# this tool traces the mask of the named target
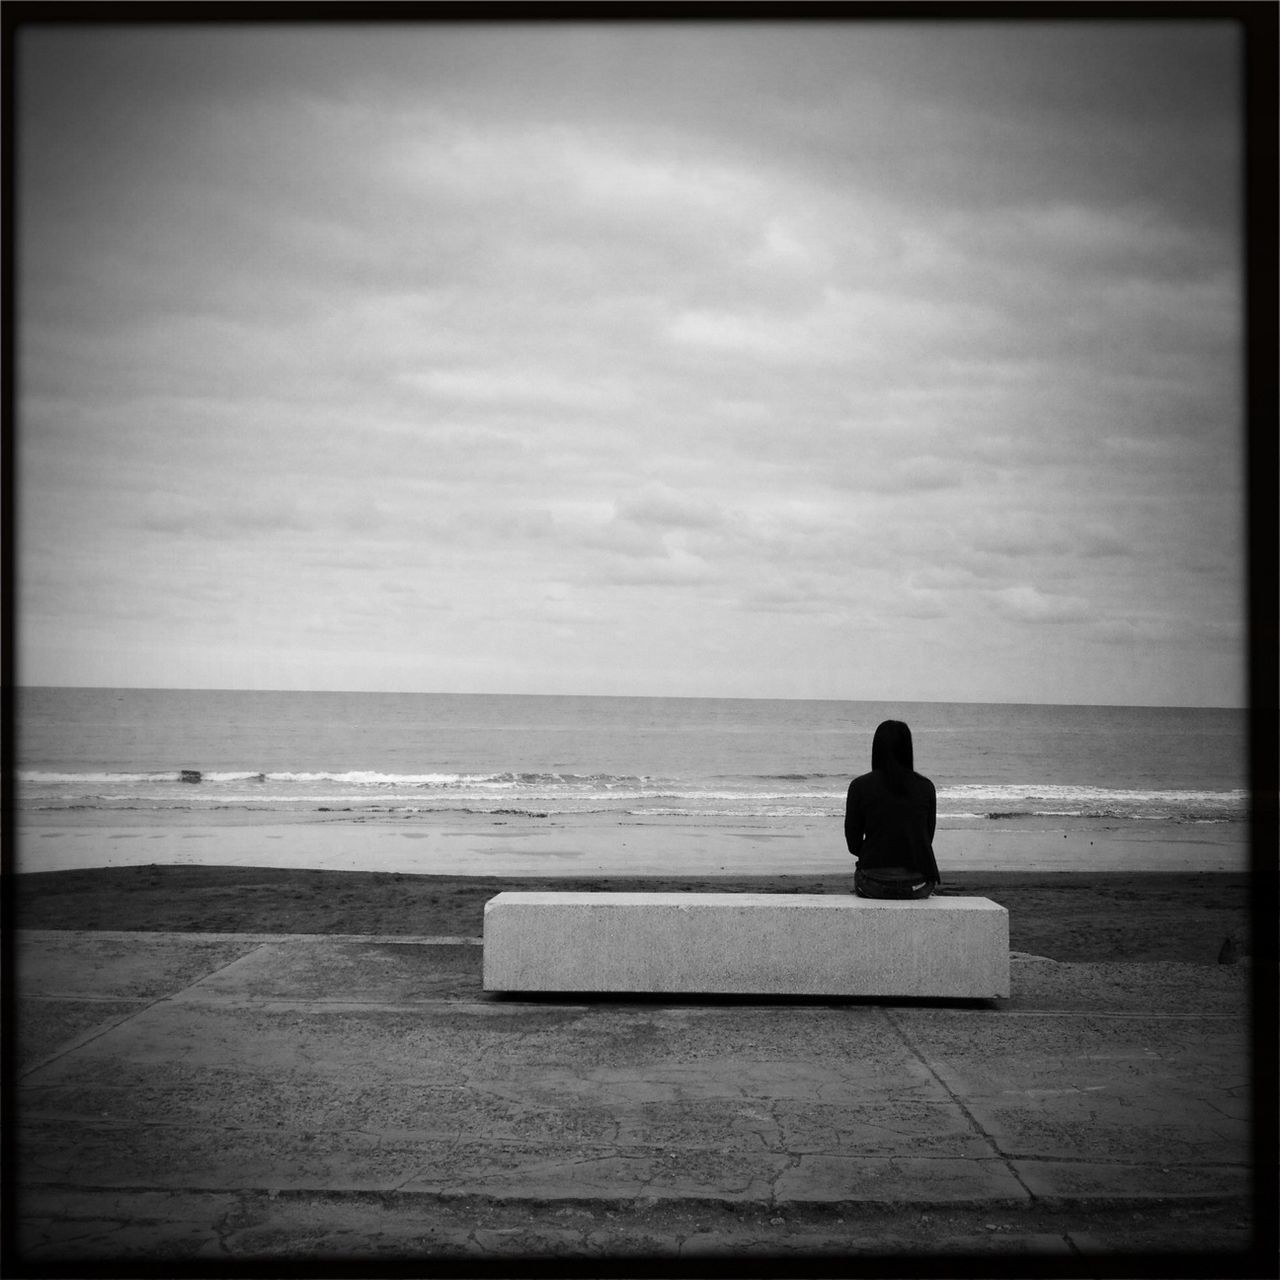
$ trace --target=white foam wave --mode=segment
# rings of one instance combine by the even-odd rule
[[[1025,783],[1021,784],[967,784],[939,787],[938,800],[1008,803],[1021,801],[1034,802],[1066,802],[1073,807],[1087,803],[1107,804],[1166,803],[1181,805],[1225,801],[1235,803],[1242,802],[1249,794],[1243,790],[1216,791],[1181,789],[1114,789],[1089,786]]]
[[[254,781],[307,785],[329,783],[359,787],[447,787],[480,786],[507,789],[544,785],[612,788],[647,784],[654,780],[642,775],[531,773],[477,773],[433,772],[414,774],[387,773],[373,770],[309,771],[199,770],[193,768],[161,771],[126,772],[19,770],[17,776],[18,783],[34,786],[156,784],[184,782],[223,783]]]
[[[641,812],[659,815],[735,815],[838,817],[843,812],[844,780],[833,776],[830,789],[811,774],[674,779],[636,774],[533,772],[432,771],[396,773],[374,770],[297,770],[260,772],[249,769],[184,770],[135,772],[28,770],[18,772],[18,793],[26,806],[53,801],[78,807],[116,806],[146,803],[163,807],[337,807],[491,811],[494,805],[516,805],[549,812]],[[1248,792],[1241,790],[1107,788],[1030,782],[939,786],[939,816],[963,821],[997,817],[1159,819],[1182,821],[1239,821],[1248,815]]]

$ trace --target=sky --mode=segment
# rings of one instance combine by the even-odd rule
[[[1239,33],[1230,22],[852,22],[24,26],[17,35],[17,671],[21,684],[1230,706],[1246,702]]]

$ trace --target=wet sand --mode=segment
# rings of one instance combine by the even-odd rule
[[[615,813],[543,816],[493,813],[378,814],[357,812],[242,810],[92,810],[26,812],[18,816],[16,871],[37,872],[151,864],[262,867],[481,876],[669,876],[842,875],[851,870],[840,818],[753,818],[631,816]],[[995,820],[941,819],[934,846],[942,873],[989,871],[1245,872],[1249,867],[1246,825],[1019,818]]]

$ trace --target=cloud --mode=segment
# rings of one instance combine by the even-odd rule
[[[603,387],[543,368],[497,368],[490,366],[473,369],[434,369],[424,373],[404,372],[397,375],[399,382],[431,399],[485,406],[496,404],[516,406],[526,413],[538,406],[593,410],[614,407],[619,403],[621,389]]]
[[[821,593],[810,584],[788,581],[781,581],[748,589],[740,599],[739,607],[750,612],[780,613],[789,615],[826,611],[830,606]]]
[[[981,308],[963,299],[918,298],[871,288],[853,290],[828,285],[802,309],[786,312],[763,306],[735,310],[696,308],[674,315],[666,332],[673,343],[709,351],[800,365],[845,364],[873,358],[887,348],[898,346],[901,355],[940,342],[962,347],[975,340],[977,331],[991,325]]]
[[[673,547],[665,555],[634,559],[611,566],[607,574],[608,580],[619,585],[636,586],[657,585],[679,587],[703,586],[716,578],[714,568],[700,557]]]
[[[1132,551],[1132,544],[1123,537],[1110,522],[1083,520],[1074,512],[1067,514],[1056,511],[1038,511],[1012,510],[1004,512],[983,512],[971,526],[968,541],[974,550],[983,554],[1012,560],[1049,557],[1069,557],[1073,559],[1095,560],[1126,555]]]
[[[172,493],[153,493],[146,499],[138,520],[139,527],[147,531],[168,534],[191,534],[203,537],[224,537],[228,534],[254,536],[283,532],[303,531],[314,526],[314,518],[304,516],[296,497],[286,494],[252,500],[241,496],[183,495]]]
[[[618,517],[642,525],[653,525],[679,529],[705,529],[721,525],[725,517],[718,503],[659,484],[651,484],[618,505]]]
[[[956,461],[936,456],[925,455],[894,463],[886,478],[886,486],[898,492],[923,491],[938,491],[958,488],[964,485],[964,466]]]
[[[1194,635],[1225,672],[1224,639],[1197,627],[1240,606],[1241,397],[1236,88],[1230,25],[887,25],[833,24],[572,24],[378,29],[41,30],[21,50],[19,399],[24,599],[39,603],[37,639],[118,629],[140,671],[182,683],[177,636],[207,672],[252,650],[245,627],[314,657],[316,680],[358,675],[363,642],[388,681],[410,674],[429,633],[434,668],[479,687],[646,672],[650,691],[798,688],[795,653],[841,697],[870,671],[897,671],[901,688],[1009,692],[971,658],[988,644],[1079,643],[1079,689],[1114,687],[1127,617],[1150,627],[1157,647]],[[1200,689],[1200,669],[1182,657],[1166,667]],[[1047,687],[1029,658],[1019,697]]]
[[[1085,598],[1044,593],[1033,585],[1021,584],[986,593],[987,597],[1001,614],[1011,620],[1019,622],[1059,624],[1086,621],[1091,617],[1090,604]]]

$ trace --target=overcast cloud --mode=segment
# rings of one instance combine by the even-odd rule
[[[1244,697],[1239,51],[1231,24],[1140,23],[572,25],[27,28],[20,34],[18,102],[20,673],[23,683],[1237,705]]]

